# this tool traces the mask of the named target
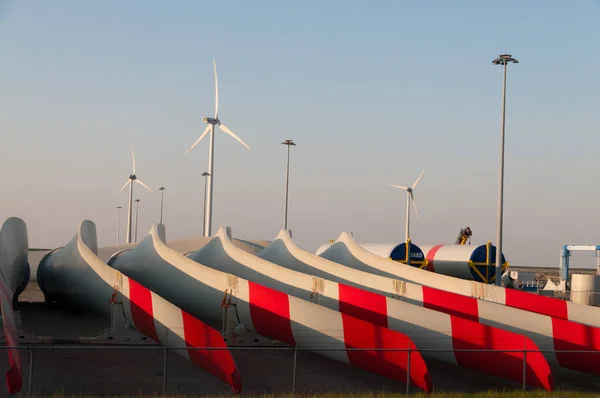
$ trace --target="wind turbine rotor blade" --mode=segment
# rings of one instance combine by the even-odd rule
[[[218,79],[217,75],[216,62],[214,58],[213,60],[214,69],[215,85],[215,119],[218,119],[218,107],[219,103],[218,86]]]
[[[203,138],[207,135],[211,128],[211,125],[209,124],[201,135],[198,139],[184,154],[184,155],[190,152]]]
[[[413,185],[412,188],[413,190],[416,187],[423,175],[425,171],[424,169],[417,179]]]
[[[417,218],[419,218],[419,214],[418,211],[416,204],[416,200],[415,202],[414,196],[411,191],[411,196],[412,202]]]
[[[401,189],[408,190],[408,187],[395,185],[387,184],[388,186]]]
[[[135,163],[134,149],[132,145],[132,157],[133,169],[133,173],[131,173],[135,175],[136,170]]]
[[[226,126],[224,124],[220,123],[218,125],[221,130],[235,139],[249,150],[251,151],[251,148],[245,143],[232,131]]]
[[[153,191],[145,184],[140,180],[138,179],[134,180],[137,182],[147,189],[151,192]]]
[[[129,178],[126,183],[117,191],[116,195],[118,195],[126,186],[127,188],[128,183],[129,185],[131,181]]]

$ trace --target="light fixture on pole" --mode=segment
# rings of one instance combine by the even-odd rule
[[[206,212],[207,192],[207,178],[211,175],[207,172],[205,172],[201,175],[205,178],[204,197],[204,210],[203,215],[204,213],[203,220],[203,237],[207,237],[208,236],[206,232],[207,231],[206,226]]]
[[[207,127],[196,141],[185,153],[186,154],[190,152],[206,135],[210,133],[209,140],[209,157],[207,193],[205,196],[204,236],[211,236],[212,216],[213,177],[214,173],[213,169],[214,161],[214,140],[215,126],[216,126],[225,133],[229,135],[249,150],[251,150],[249,146],[236,135],[235,133],[222,123],[218,116],[219,101],[217,73],[216,68],[216,63],[213,58],[215,83],[215,117],[204,117],[204,122],[207,123]]]
[[[167,189],[163,186],[162,185],[159,189],[160,192],[161,190],[161,198],[160,215],[160,224],[164,223],[163,222],[163,212],[164,194],[164,190]]]
[[[288,230],[288,207],[289,185],[289,178],[290,156],[290,147],[297,145],[290,139],[283,141],[282,144],[287,146],[287,161],[286,172],[285,195],[284,219],[284,230]]]
[[[502,54],[491,62],[495,65],[499,65],[503,66],[503,81],[502,104],[501,137],[500,160],[499,185],[498,200],[497,238],[495,266],[495,284],[500,287],[501,284],[502,263],[503,213],[503,202],[504,180],[504,159],[505,137],[505,119],[506,97],[507,63],[518,63],[518,61],[509,54]]]
[[[116,241],[116,245],[118,245],[120,240],[120,210],[122,207],[123,206],[118,206],[116,207],[117,211],[117,222]]]
[[[135,243],[137,243],[138,229],[139,211],[139,204],[140,200],[139,198],[135,200],[136,204],[136,209],[135,234]]]

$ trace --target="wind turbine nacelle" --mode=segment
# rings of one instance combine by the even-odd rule
[[[210,124],[218,124],[219,120],[215,118],[208,117],[204,117],[204,122]]]

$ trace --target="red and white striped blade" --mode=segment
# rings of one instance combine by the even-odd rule
[[[96,255],[97,242],[95,223],[85,219],[80,225],[77,234],[66,246],[48,254],[39,265],[38,282],[44,293],[107,314],[111,311],[111,302],[123,302],[123,314],[132,327],[161,344],[172,349],[177,353],[230,385],[233,391],[237,393],[241,391],[241,381],[237,367],[231,354],[219,332],[198,320],[142,285],[122,274],[100,260]],[[201,348],[216,348],[216,350],[206,350]]]
[[[427,392],[431,391],[432,385],[431,378],[424,360],[412,340],[405,335],[355,317],[328,309],[252,282],[248,281],[248,301],[252,326],[257,333],[291,345],[305,348],[322,349],[340,348],[340,351],[321,351],[320,353],[372,372],[405,382],[408,374],[408,351],[380,351],[383,350],[410,350],[410,378],[412,384]],[[372,351],[355,351],[351,349],[375,349]],[[324,338],[322,334],[327,334],[331,339]]]
[[[498,328],[474,322],[455,316],[450,315],[452,330],[453,347],[457,361],[461,366],[481,371],[514,381],[523,382],[523,365],[526,361],[526,380],[527,385],[551,391],[554,389],[554,381],[550,367],[543,354],[539,352],[539,348],[530,338]],[[462,350],[484,350],[487,352],[471,352]]]
[[[157,230],[153,227],[151,232],[133,249],[114,259],[110,265],[143,284],[190,313],[202,319],[221,320],[223,315],[220,305],[225,290],[235,306],[238,321],[259,335],[308,350],[344,363],[350,364],[388,376],[388,369],[394,369],[392,376],[397,380],[407,381],[406,354],[399,351],[375,355],[373,361],[377,367],[356,359],[357,354],[348,348],[394,348],[405,349],[412,343],[412,350],[417,348],[405,335],[370,324],[371,331],[367,335],[376,343],[375,347],[365,346],[366,342],[359,340],[353,342],[351,333],[346,340],[344,334],[353,331],[344,325],[353,319],[331,309],[286,294],[200,264],[168,248],[158,235]],[[430,378],[425,364],[420,354],[416,352],[411,355],[411,379],[414,385],[427,391],[431,388]],[[211,241],[213,247],[219,241]],[[391,337],[382,340],[383,335]],[[178,290],[177,286],[186,286]]]
[[[436,340],[443,338],[443,334],[435,337],[435,333],[444,331],[435,329],[445,322],[448,339],[452,338],[450,318],[437,312],[452,315],[490,326],[499,327],[529,338],[543,351],[549,366],[561,366],[577,370],[584,369],[589,373],[596,374],[600,364],[585,361],[576,368],[550,351],[557,347],[559,339],[553,339],[553,331],[558,337],[557,328],[552,327],[552,318],[493,303],[408,282],[404,282],[378,275],[368,273],[336,263],[298,248],[286,231],[281,231],[271,245],[261,252],[258,257],[277,263],[296,274],[295,279],[299,284],[303,275],[313,275],[317,277],[330,279],[325,282],[324,296],[330,294],[333,287],[338,291],[340,310],[382,325],[386,318],[385,313],[387,309],[387,319],[393,329],[405,332],[414,339],[418,347],[436,348]],[[434,356],[443,361],[456,363],[455,359],[428,351],[425,356]],[[444,349],[451,351],[453,346],[450,339]],[[436,312],[425,312],[421,306]],[[575,356],[580,353],[561,353]],[[416,331],[409,328],[421,327]],[[580,345],[579,349],[589,348]],[[344,284],[353,284],[354,288]],[[545,368],[540,368],[542,375]],[[517,351],[523,347],[517,346]],[[252,265],[256,268],[256,262]]]
[[[191,315],[175,306],[132,279],[123,277],[123,295],[129,299],[129,307],[125,312],[128,319],[137,330],[164,346],[177,349],[178,354],[188,358],[193,363],[226,383],[230,384],[234,393],[240,393],[242,385],[240,373],[230,351],[220,333]],[[212,350],[201,348],[214,348]]]
[[[567,313],[567,302],[562,302],[557,306],[548,305],[549,310],[541,308],[548,303],[548,298],[509,289],[496,290],[497,286],[479,285],[494,288],[493,292],[506,292],[506,305],[503,305],[503,297],[488,295],[489,300],[483,300],[473,297],[406,281],[404,287],[403,299],[431,309],[492,326],[496,326],[528,336],[543,350],[549,365],[600,375],[600,363],[597,359],[600,354],[600,328],[576,323],[542,314],[543,312],[564,317]],[[392,287],[398,280],[384,276],[367,273],[359,269],[362,261],[384,262],[397,266],[399,264],[368,253],[364,254],[361,249],[354,249],[351,244],[336,244],[336,247],[329,247],[325,258],[308,253],[304,256],[297,251],[294,255],[303,257],[303,261],[312,267],[309,272],[319,275],[319,272],[325,272],[329,275],[334,275],[342,282],[354,283],[374,291],[389,295],[397,294]],[[529,304],[525,308],[536,309],[532,312],[519,308],[528,300]],[[283,239],[287,246],[294,245],[284,235],[278,238]],[[555,312],[557,308],[563,308],[563,313]],[[518,295],[522,299],[514,299]],[[588,353],[578,351],[594,351]],[[485,291],[480,295],[485,296]]]
[[[4,332],[6,339],[6,344],[9,348],[7,350],[9,362],[9,369],[6,374],[6,383],[8,392],[12,394],[19,392],[22,388],[23,379],[22,374],[22,364],[19,349],[17,348],[18,344],[17,335],[18,337],[18,331],[14,315],[12,303],[12,298],[4,278],[0,272],[0,301]]]
[[[505,352],[491,354],[487,352],[468,352],[462,356],[463,360],[459,363],[453,353],[454,347],[452,336],[451,317],[422,307],[393,300],[389,301],[385,295],[322,279],[322,286],[319,290],[319,301],[321,305],[334,310],[338,310],[342,313],[400,333],[410,333],[409,337],[418,340],[417,347],[426,348],[435,348],[438,337],[444,338],[444,333],[448,336],[445,348],[450,354],[436,356],[437,358],[453,364],[467,367],[501,377],[511,377],[511,380],[522,381],[522,371],[520,379],[514,379],[515,375],[509,374],[503,369],[473,367],[473,357],[495,360],[502,359],[508,363],[512,358],[512,354]],[[265,260],[260,256],[254,256],[235,247],[223,229],[219,229],[214,239],[221,244],[210,244],[193,255],[194,260],[205,261],[215,268],[259,282],[268,287],[285,292],[291,291],[294,296],[308,300],[313,294],[313,277],[307,273],[285,268]],[[530,381],[532,386],[537,387],[552,388],[549,366],[542,355],[542,361],[538,364],[535,357],[530,358],[534,372],[541,375],[543,382],[531,377]],[[463,338],[475,346],[482,344],[480,334],[471,335],[467,333]],[[280,245],[275,245],[264,250],[277,252],[274,257],[281,258],[285,256]],[[510,333],[510,339],[525,343],[525,339],[518,334]],[[495,328],[486,329],[487,333],[504,332]],[[448,325],[446,330],[438,330],[438,323]],[[481,326],[475,321],[466,321],[473,324],[474,331]],[[518,346],[513,346],[512,350],[523,350],[523,343]],[[426,334],[422,339],[415,329]],[[437,319],[437,322],[429,322],[428,319]],[[431,351],[426,353],[431,356],[436,357]],[[344,272],[335,272],[336,276]],[[394,283],[388,283],[390,288]]]
[[[540,338],[552,338],[552,348],[556,351],[555,356],[557,364],[562,367],[596,375],[600,375],[600,329],[598,328],[536,313],[530,314],[524,312],[520,314],[530,319],[522,319],[521,323],[530,323],[537,328]],[[502,314],[501,306],[495,304],[421,285],[422,293],[422,301],[424,307],[451,314],[483,323],[495,323],[504,321],[509,322],[514,322]],[[514,311],[506,311],[507,315],[515,313]],[[590,351],[585,353],[575,351]],[[490,321],[496,318],[496,322]],[[553,353],[547,353],[549,357]]]
[[[402,328],[401,321],[389,315],[402,311],[407,315],[408,310],[415,313],[408,317],[414,324],[446,336],[446,345],[438,347],[453,352],[457,365],[522,383],[523,377],[524,349],[539,351],[538,346],[529,338],[519,334],[507,331],[453,315],[429,311],[425,321],[418,307],[382,295],[339,283],[340,310],[347,313],[378,324],[396,329]],[[528,352],[526,358],[528,373],[526,379],[528,385],[550,391],[555,387],[549,365],[541,352]],[[421,347],[430,349],[430,339],[422,338],[423,344],[416,343]],[[415,339],[420,339],[419,335],[410,335]],[[467,350],[482,350],[483,352],[471,352]],[[440,340],[435,345],[442,344]],[[516,366],[520,371],[515,371]]]
[[[362,263],[368,263],[368,266],[392,273],[399,277],[417,281],[423,284],[423,302],[430,308],[449,311],[474,320],[483,320],[478,314],[479,308],[482,304],[481,300],[475,301],[472,295],[488,302],[533,313],[530,317],[538,314],[550,317],[550,326],[547,333],[551,333],[557,362],[562,367],[592,374],[600,375],[600,329],[595,325],[600,325],[600,318],[596,319],[593,314],[599,309],[589,306],[582,306],[575,303],[516,290],[424,272],[415,268],[379,257],[365,251],[353,242],[347,235],[343,241],[343,249]],[[576,318],[579,323],[570,321]],[[585,353],[572,351],[591,351]]]

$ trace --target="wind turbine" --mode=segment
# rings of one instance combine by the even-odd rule
[[[207,179],[207,188],[205,196],[204,233],[205,238],[211,236],[212,212],[213,178],[214,174],[213,170],[214,158],[214,141],[215,125],[219,127],[223,132],[229,135],[251,151],[251,148],[245,143],[231,130],[220,121],[218,117],[218,108],[219,102],[217,73],[215,60],[213,59],[215,83],[215,114],[214,118],[210,117],[204,117],[204,122],[208,124],[206,128],[195,143],[185,152],[185,154],[189,153],[206,135],[210,133],[209,142],[209,163]]]
[[[128,180],[121,188],[116,194],[119,194],[128,184],[130,187],[129,198],[128,213],[128,217],[126,237],[126,243],[131,243],[132,239],[132,217],[133,195],[133,185],[135,181],[147,189],[151,192],[153,191],[141,181],[137,178],[136,174],[135,159],[133,147],[132,146],[132,151],[133,171]]]
[[[411,187],[400,186],[388,184],[388,186],[406,190],[407,192],[407,197],[406,220],[406,236],[405,238],[407,242],[410,237],[410,204],[412,200],[412,202],[418,219],[419,217],[418,212],[416,204],[414,197],[413,191],[417,185],[424,174],[425,170],[423,171]]]

